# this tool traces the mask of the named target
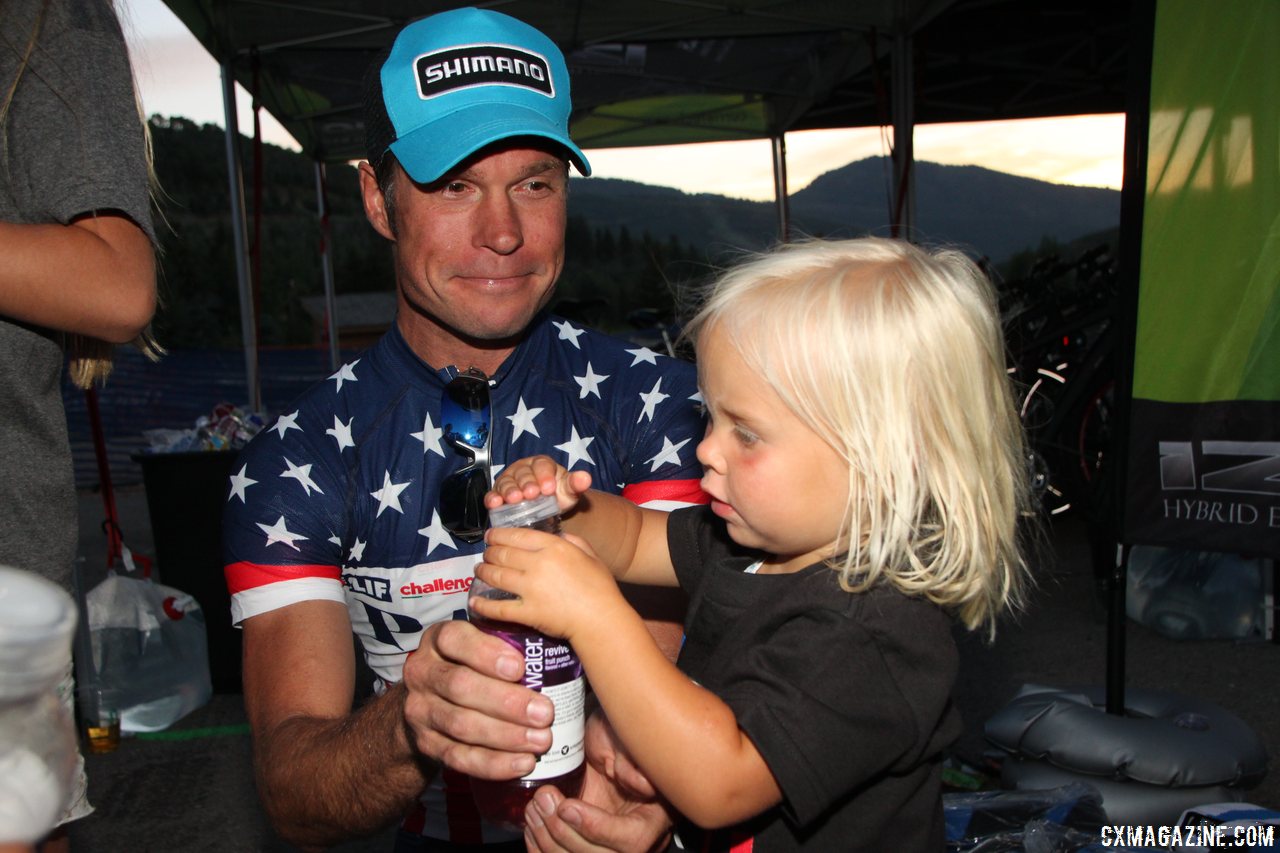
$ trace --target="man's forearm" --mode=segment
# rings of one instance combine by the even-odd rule
[[[300,847],[325,847],[344,840],[371,834],[398,820],[416,800],[438,768],[411,748],[406,736],[403,717],[404,687],[398,684],[343,719],[296,717],[280,722],[270,733],[255,733],[254,760],[260,795],[278,835]]]

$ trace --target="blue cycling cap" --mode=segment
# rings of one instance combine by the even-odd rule
[[[565,148],[568,158],[583,175],[590,175],[590,164],[570,138],[567,128],[572,107],[568,71],[562,52],[545,34],[521,21],[501,13],[473,8],[460,8],[431,16],[407,25],[397,36],[385,61],[372,81],[379,91],[370,94],[366,109],[368,158],[375,165],[389,149],[414,181],[428,184],[488,144],[515,137],[532,136],[550,140]]]

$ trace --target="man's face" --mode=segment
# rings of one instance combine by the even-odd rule
[[[496,350],[513,346],[536,312],[547,303],[563,267],[568,181],[567,165],[562,158],[535,147],[487,148],[430,185],[414,184],[400,168],[396,175],[393,233],[372,209],[369,216],[375,227],[393,242],[400,306],[397,322],[410,345],[436,367],[457,359],[458,347]],[[363,180],[368,211],[370,182]]]

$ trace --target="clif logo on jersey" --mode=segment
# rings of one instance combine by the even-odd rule
[[[387,579],[379,577],[374,577],[351,574],[342,574],[342,583],[350,590],[355,593],[386,602],[392,601],[390,585]]]

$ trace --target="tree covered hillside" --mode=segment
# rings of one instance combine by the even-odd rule
[[[674,300],[714,270],[747,252],[765,249],[778,240],[777,205],[615,179],[574,177],[570,184],[565,270],[557,290],[563,312],[610,332],[630,331],[629,314],[642,307],[659,316],[671,315]],[[229,210],[224,133],[220,128],[177,118],[152,117],[151,128],[160,186],[163,304],[155,325],[165,346],[239,347],[241,343],[240,311]],[[1055,185],[972,166],[956,167],[919,162],[915,167],[917,214],[914,239],[927,243],[950,243],[989,260],[1007,279],[1015,267],[1025,269],[1029,257],[1118,226],[1120,193],[1109,190]],[[242,138],[246,214],[259,285],[255,299],[261,346],[315,345],[323,321],[304,307],[323,291],[314,166],[305,155],[271,145],[262,146],[260,167],[256,169],[252,141]],[[793,234],[837,238],[888,233],[888,167],[881,157],[837,166],[791,196],[789,204]],[[393,291],[389,248],[365,221],[355,168],[345,164],[328,167],[327,192],[336,291],[339,295]]]

